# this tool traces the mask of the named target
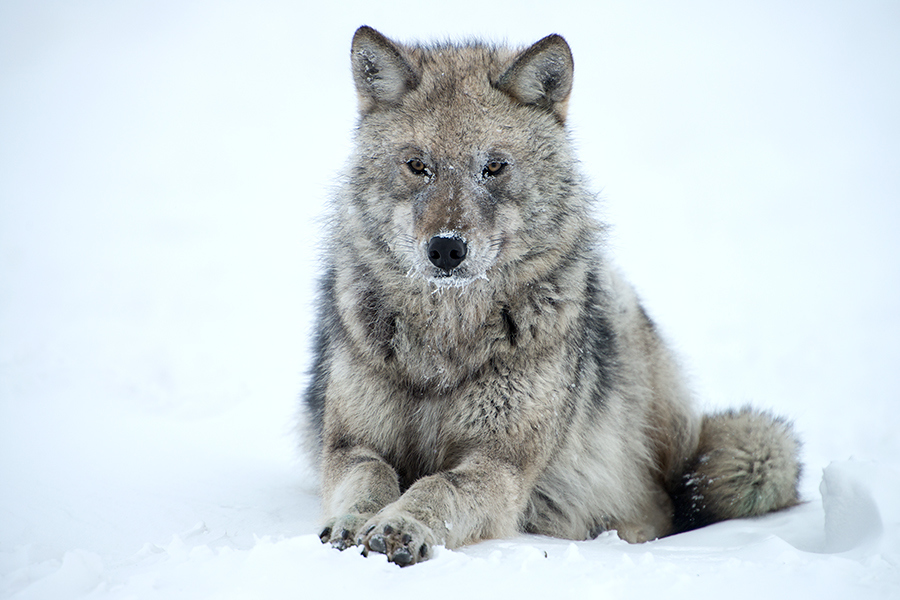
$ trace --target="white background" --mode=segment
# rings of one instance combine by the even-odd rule
[[[588,597],[704,596],[896,597],[900,592],[900,232],[900,6],[897,2],[627,2],[420,3],[237,1],[30,2],[11,0],[0,4],[0,598],[305,597],[314,594],[461,596],[555,594]],[[352,32],[363,23],[404,41],[480,37],[522,46],[553,32],[565,35],[575,55],[576,75],[568,125],[599,200],[598,213],[613,226],[609,248],[682,358],[703,408],[756,404],[792,418],[804,441],[803,507],[764,519],[724,524],[638,547],[607,537],[577,544],[528,536],[439,553],[435,560],[409,570],[320,546],[317,486],[292,427],[308,356],[317,256],[327,198],[342,175],[356,116],[348,53]]]

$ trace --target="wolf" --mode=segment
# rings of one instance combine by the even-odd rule
[[[438,544],[450,548],[524,532],[584,541],[611,529],[628,542],[643,542],[727,519],[756,516],[798,504],[799,443],[788,421],[748,407],[706,416],[698,415],[678,364],[634,292],[604,254],[604,226],[594,218],[593,199],[568,140],[565,115],[573,81],[573,57],[565,38],[553,34],[522,50],[479,42],[404,45],[364,25],[352,37],[351,60],[359,110],[354,151],[335,197],[324,257],[312,367],[304,401],[306,435],[320,469],[324,514],[320,540],[342,550],[355,546],[405,567],[430,558]]]

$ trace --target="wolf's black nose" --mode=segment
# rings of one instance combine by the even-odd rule
[[[457,237],[447,237],[435,236],[429,242],[427,248],[428,259],[437,267],[448,272],[456,267],[463,262],[467,254],[467,245],[463,240]]]

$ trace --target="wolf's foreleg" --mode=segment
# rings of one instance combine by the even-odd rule
[[[360,529],[377,512],[400,497],[400,492],[397,473],[384,459],[371,449],[359,445],[349,447],[326,450],[323,462],[323,471],[330,475],[323,483],[324,512],[327,516],[320,537],[324,543],[328,542],[342,550],[355,544]]]
[[[420,479],[395,502],[385,507],[366,523],[357,541],[367,550],[386,554],[389,560],[403,566],[426,560],[432,556],[434,545],[443,545],[452,548],[484,539],[514,535],[526,499],[522,496],[526,486],[524,473],[509,462],[482,453],[470,457],[457,468]]]

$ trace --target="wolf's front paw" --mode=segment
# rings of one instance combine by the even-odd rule
[[[344,550],[349,547],[356,545],[358,533],[362,527],[372,516],[371,512],[370,514],[348,514],[341,517],[329,519],[325,524],[319,536],[323,543],[331,543],[332,546],[340,550]]]
[[[367,523],[356,543],[363,545],[363,553],[367,555],[369,551],[385,554],[389,560],[402,567],[424,561],[431,557],[436,540],[434,533],[427,527],[414,519],[401,517],[383,517],[380,514]]]

